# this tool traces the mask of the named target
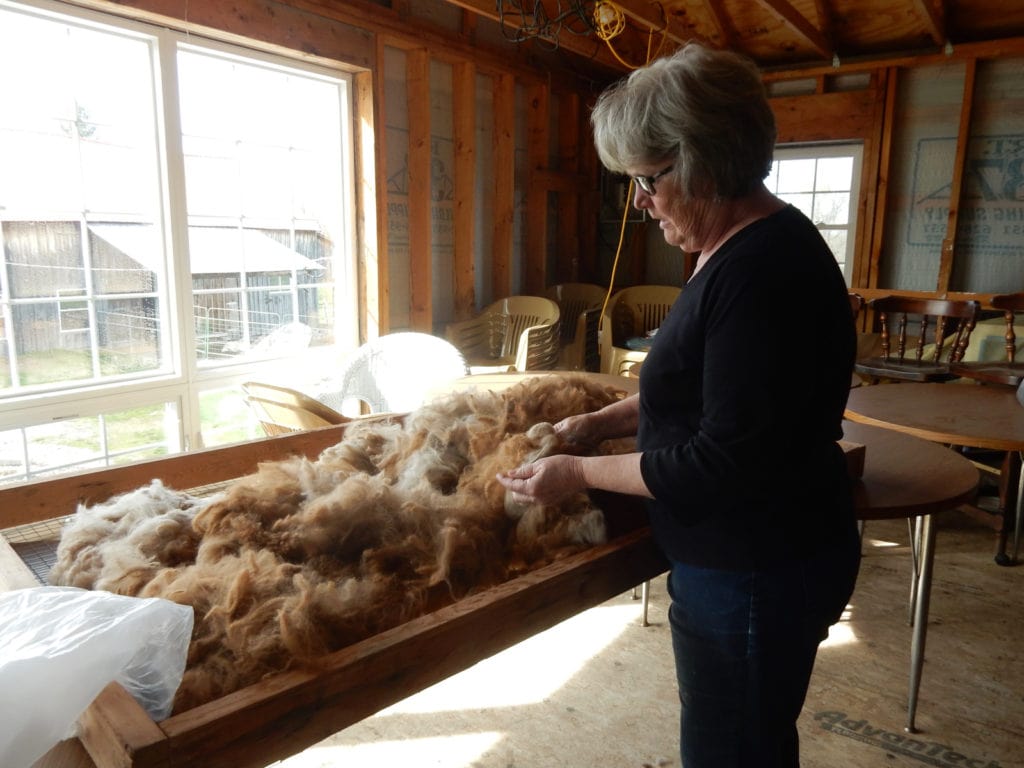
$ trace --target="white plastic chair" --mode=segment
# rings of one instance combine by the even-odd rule
[[[568,370],[598,371],[600,367],[600,356],[598,346],[598,330],[601,308],[604,302],[606,289],[596,284],[586,283],[561,283],[545,288],[545,296],[555,301],[559,305],[561,330],[559,367]]]
[[[385,335],[364,344],[344,360],[340,371],[315,385],[317,399],[346,415],[358,415],[362,412],[377,413],[407,413],[421,406],[430,392],[469,373],[467,363],[458,349],[445,340],[430,334],[413,332],[400,332]],[[360,411],[352,414],[353,401],[361,402]]]
[[[465,356],[473,373],[536,370],[552,370],[558,366],[560,313],[557,302],[544,297],[518,295],[498,300],[485,308],[477,317],[448,324],[445,335]]]
[[[682,290],[679,286],[655,285],[638,285],[621,289],[611,297],[601,321],[600,342],[601,372],[616,375],[635,375],[635,366],[646,358],[646,351],[630,349],[624,346],[628,339],[640,337],[658,328]]]

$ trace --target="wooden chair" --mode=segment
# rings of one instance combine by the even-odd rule
[[[856,322],[859,317],[865,302],[862,296],[854,292],[849,292],[848,295],[851,311]],[[855,371],[851,375],[851,387],[859,386],[863,384],[863,380]]]
[[[317,399],[347,416],[351,401],[359,401],[361,413],[405,413],[420,408],[431,392],[469,373],[469,367],[461,352],[451,343],[439,337],[420,332],[400,332],[381,336],[362,345],[344,360],[339,372],[327,377],[316,385]]]
[[[1024,453],[1015,451],[1002,452],[982,449],[960,448],[961,452],[967,456],[981,472],[983,490],[979,494],[978,506],[984,511],[974,517],[998,529],[1002,541],[1010,533],[1004,529],[1010,519],[1014,520],[1012,546],[1009,555],[1002,549],[997,553],[996,562],[1004,566],[1016,562],[1021,534],[1024,524],[1024,510],[1019,503],[1019,496],[1023,492],[1021,470]],[[992,337],[985,337],[977,347],[977,360],[964,360],[950,365],[950,373],[982,384],[1016,388],[1019,394],[1021,384],[1024,380],[1024,362],[1017,362],[1016,313],[1024,311],[1024,293],[994,295],[986,308],[1003,311],[1003,340],[1000,359],[990,359],[984,343]],[[974,505],[966,505],[969,513],[976,512]]]
[[[997,294],[991,298],[988,307],[1003,312],[1004,328],[1002,349],[1003,353],[1001,361],[988,359],[983,343],[978,347],[978,360],[964,360],[950,365],[950,372],[961,377],[973,379],[985,383],[1018,387],[1024,379],[1024,362],[1017,362],[1017,338],[1015,326],[1015,320],[1017,312],[1024,312],[1024,293]],[[979,323],[975,329],[982,327],[985,323]],[[992,337],[986,337],[982,342]]]
[[[557,302],[545,297],[519,295],[501,299],[489,305],[476,318],[447,324],[445,337],[464,355],[472,373],[536,370],[552,370],[557,367],[559,355],[560,313]]]
[[[880,328],[881,355],[859,359],[855,364],[855,372],[872,380],[898,380],[922,382],[934,382],[947,381],[957,377],[950,370],[950,364],[961,361],[980,310],[979,302],[971,300],[950,300],[889,296],[870,301],[869,308],[875,311]],[[912,334],[910,330],[916,330],[916,337]]]
[[[636,363],[642,363],[648,353],[641,349],[631,349],[626,346],[627,341],[640,338],[657,329],[682,291],[681,287],[662,285],[638,285],[619,290],[611,298],[601,319],[600,342],[601,372],[616,375],[631,375],[636,372]]]
[[[269,384],[249,381],[242,384],[246,402],[260,423],[266,435],[270,436],[346,423],[351,420],[314,398],[290,388]]]
[[[588,283],[562,283],[547,287],[544,295],[558,304],[560,312],[560,345],[559,368],[567,370],[582,370],[596,372],[600,370],[600,354],[598,346],[598,335],[601,309],[605,299],[606,289],[596,284]]]
[[[849,292],[848,295],[851,311],[856,320],[859,316],[865,302],[863,298],[860,294],[853,292]]]

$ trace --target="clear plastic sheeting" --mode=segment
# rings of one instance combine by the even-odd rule
[[[193,609],[161,598],[137,598],[66,587],[40,587],[0,593],[0,754],[5,768],[26,768],[60,741],[73,735],[76,719],[107,684],[119,681],[156,722],[167,717],[171,711],[174,695],[182,679],[193,622]]]

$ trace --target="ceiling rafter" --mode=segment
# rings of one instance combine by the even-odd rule
[[[815,0],[814,6],[817,17],[817,27],[820,31],[822,35],[829,43],[831,48],[835,49],[833,30],[833,17],[829,3],[825,0]]]
[[[947,41],[948,37],[946,32],[945,13],[943,8],[936,9],[935,5],[929,0],[914,0],[914,4],[924,19],[928,27],[928,31],[930,36],[937,46],[941,46]]]
[[[724,13],[721,7],[721,3],[716,0],[704,0],[704,7],[708,13],[711,20],[720,35],[722,43],[720,47],[725,48],[731,48],[736,36],[735,30],[729,19]]]
[[[759,4],[777,16],[794,32],[802,38],[825,58],[832,58],[834,52],[833,47],[826,37],[786,0],[756,0]]]

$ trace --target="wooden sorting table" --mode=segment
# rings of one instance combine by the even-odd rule
[[[62,742],[37,763],[37,768],[137,768],[160,767],[254,768],[294,754],[396,702],[588,608],[593,607],[665,571],[667,564],[654,545],[641,508],[635,503],[616,506],[612,497],[603,497],[610,538],[607,543],[539,569],[331,654],[319,671],[289,671],[156,723],[119,684],[108,685],[79,719],[79,737]],[[313,457],[342,438],[344,426],[334,426],[68,477],[0,488],[0,527],[7,528],[47,520],[73,512],[80,501],[93,504],[160,479],[169,487],[182,489],[213,484],[255,472],[258,463],[299,455]],[[39,582],[4,537],[0,537],[0,590],[38,586]],[[494,374],[474,378],[473,385],[495,390],[522,379],[523,375]],[[598,381],[628,392],[635,391],[636,381],[590,374]]]
[[[621,506],[606,496],[601,499],[608,518],[609,542],[495,587],[329,655],[320,671],[287,671],[216,700],[155,723],[118,683],[108,685],[79,719],[79,736],[60,743],[37,763],[37,768],[189,768],[256,768],[294,754],[396,702],[588,608],[593,607],[665,571],[667,564],[655,546],[638,500],[620,496]],[[292,434],[64,478],[0,488],[4,528],[44,520],[73,510],[79,501],[94,503],[139,487],[158,476],[171,488],[191,488],[251,474],[260,462],[296,455],[315,456],[342,438],[343,426]],[[930,514],[970,499],[977,484],[977,470],[966,460],[931,444],[889,431],[849,424],[846,439],[866,445],[865,469],[856,491],[858,514],[868,519]],[[38,582],[5,539],[0,536],[0,590],[36,586]],[[921,567],[917,630],[922,638],[914,645],[922,654],[930,573],[930,553],[927,568]],[[920,677],[919,658],[912,662],[912,705]],[[606,377],[624,387],[636,387],[636,380]],[[510,374],[493,374],[490,385]]]

